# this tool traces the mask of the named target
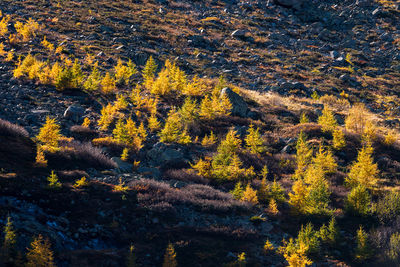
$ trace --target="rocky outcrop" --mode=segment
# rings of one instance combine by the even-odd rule
[[[85,111],[83,108],[77,105],[70,105],[65,111],[63,116],[65,117],[63,118],[69,119],[75,122],[77,122],[81,121]]]
[[[221,90],[221,96],[225,95],[229,100],[232,105],[232,111],[231,109],[232,115],[233,115],[241,117],[246,117],[248,112],[248,106],[247,104],[242,97],[229,88],[225,88]]]

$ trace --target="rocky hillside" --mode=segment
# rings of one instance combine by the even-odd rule
[[[182,1],[156,0],[130,1],[86,0],[2,0],[0,6],[0,223],[4,230],[1,236],[0,266],[198,266],[367,266],[396,266],[400,263],[399,203],[400,144],[398,140],[400,127],[400,4],[396,1],[366,0]]]

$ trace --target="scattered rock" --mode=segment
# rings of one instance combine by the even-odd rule
[[[169,167],[180,167],[184,166],[188,164],[189,160],[182,146],[178,145],[167,145],[160,142],[156,144],[147,152],[147,156],[150,161],[149,163],[151,166],[164,168]]]
[[[121,160],[120,158],[116,157],[112,157],[111,160],[117,164],[117,168],[116,168],[118,172],[123,173],[127,173],[132,172],[133,166],[133,165],[127,162]]]
[[[70,105],[65,111],[63,116],[65,117],[63,118],[69,119],[75,122],[77,122],[81,121],[83,116],[84,116],[85,110],[81,106],[75,105]]]
[[[242,39],[246,37],[246,33],[249,31],[245,30],[238,29],[238,30],[233,31],[231,34],[232,37],[237,38],[242,38]]]
[[[232,105],[232,111],[231,109],[232,114],[241,117],[245,117],[247,116],[248,106],[247,104],[242,97],[229,88],[225,88],[221,90],[221,96],[225,95],[226,96],[227,96],[229,100]]]

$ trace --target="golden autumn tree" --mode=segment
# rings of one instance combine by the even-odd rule
[[[111,104],[106,105],[108,106],[103,106],[101,112],[101,116],[98,122],[98,125],[102,131],[106,131],[114,120],[117,112],[115,107]]]
[[[175,267],[177,266],[176,253],[174,247],[170,242],[167,247],[164,255],[164,259],[162,267]]]
[[[100,72],[98,69],[98,64],[97,62],[93,65],[91,74],[89,75],[83,85],[84,89],[87,91],[97,91],[100,87],[102,81]]]
[[[368,234],[363,228],[361,225],[359,229],[357,232],[356,240],[357,242],[357,246],[355,250],[355,257],[357,261],[362,262],[368,259],[372,256],[372,251],[369,243],[368,240],[369,235]]]
[[[246,148],[250,150],[252,154],[261,154],[265,152],[266,150],[266,148],[261,137],[261,135],[259,132],[259,128],[253,128],[255,127],[251,124],[247,132],[247,134],[245,138]]]
[[[150,132],[154,132],[160,129],[161,128],[161,124],[157,118],[155,114],[151,114],[151,115],[148,119],[148,127],[150,131]]]
[[[117,64],[114,68],[115,75],[115,79],[118,84],[125,84],[127,85],[131,76],[137,73],[136,65],[130,60],[129,61],[126,66],[121,59],[118,59]]]
[[[318,119],[318,124],[322,127],[322,131],[325,132],[333,132],[338,125],[333,113],[325,104],[324,110],[323,108],[322,114]]]
[[[180,109],[179,108],[179,112],[183,121],[185,124],[189,124],[195,121],[199,118],[198,109],[198,105],[196,101],[190,97],[186,97],[184,103]]]
[[[345,120],[345,125],[346,129],[354,132],[360,135],[362,135],[363,134],[368,121],[370,121],[370,117],[369,113],[364,104],[360,103],[359,103],[357,104],[356,104],[350,108],[349,113]]]
[[[170,143],[177,142],[175,143],[187,144],[191,142],[191,139],[187,132],[187,130],[184,126],[183,124],[180,116],[176,109],[172,109],[168,114],[168,118],[167,119],[164,127],[161,131],[159,135],[160,135],[160,140],[161,142]]]
[[[115,92],[116,88],[116,84],[115,77],[111,74],[108,71],[105,76],[103,78],[101,82],[102,88],[103,93],[107,94],[111,94]]]
[[[332,136],[333,136],[332,145],[335,150],[339,150],[343,149],[346,145],[346,143],[345,136],[342,130],[338,128],[337,128],[333,131]]]
[[[142,72],[142,75],[146,88],[150,89],[155,78],[155,73],[158,67],[152,56],[150,56],[146,63],[144,68]]]
[[[289,193],[289,199],[288,203],[291,205],[293,214],[294,213],[299,213],[301,214],[305,212],[307,198],[308,194],[308,190],[307,186],[302,179],[301,179],[294,181],[292,188],[292,192]]]
[[[246,201],[251,203],[254,204],[258,204],[257,191],[252,188],[249,183],[248,183],[244,191],[243,190],[243,195],[241,199],[242,201]]]
[[[364,185],[367,189],[371,189],[375,188],[379,180],[378,176],[379,172],[377,164],[373,162],[373,156],[372,158],[373,148],[369,145],[365,145],[358,153],[357,160],[353,164],[350,169],[350,171],[346,180],[347,184],[352,187],[356,187],[358,185]]]
[[[39,133],[36,138],[43,145],[52,148],[57,148],[59,144],[58,143],[59,140],[62,136],[60,132],[60,126],[57,124],[56,119],[48,117],[47,117],[45,123],[40,130]]]
[[[209,96],[207,95],[206,95],[201,102],[200,107],[200,117],[204,119],[213,119],[215,118],[215,114],[212,106],[212,102]]]
[[[316,167],[321,169],[324,173],[325,174],[332,173],[336,172],[337,168],[337,164],[333,156],[333,154],[331,150],[329,150],[325,149],[321,144],[315,157],[312,160],[313,165]]]
[[[29,267],[55,267],[54,258],[53,253],[50,247],[50,243],[48,239],[44,239],[41,234],[38,237],[34,238],[34,239],[31,243],[26,256],[27,260],[27,262],[26,266]]]
[[[296,146],[296,156],[297,168],[294,177],[298,179],[305,175],[304,174],[304,173],[311,161],[313,152],[312,148],[309,147],[306,136],[303,131],[301,131],[298,138]]]
[[[6,224],[3,231],[4,235],[4,239],[2,248],[0,252],[0,256],[5,262],[9,261],[12,257],[12,253],[16,243],[16,232],[15,232],[13,224],[10,217],[8,215],[7,219]],[[0,260],[0,265],[2,262],[0,258]]]

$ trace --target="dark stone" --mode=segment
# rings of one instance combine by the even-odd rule
[[[242,97],[233,91],[229,88],[225,88],[221,90],[221,96],[226,95],[232,105],[232,111],[231,109],[232,114],[241,117],[246,117],[247,115],[248,108],[247,104]]]
[[[65,117],[63,118],[69,119],[75,122],[79,122],[82,118],[85,112],[85,110],[81,107],[77,105],[70,105],[65,111],[63,116]]]
[[[297,10],[301,9],[301,7],[304,1],[302,0],[274,0],[274,2],[275,4],[283,6],[288,8],[292,8]]]

